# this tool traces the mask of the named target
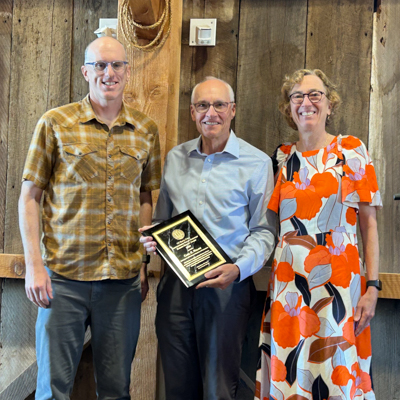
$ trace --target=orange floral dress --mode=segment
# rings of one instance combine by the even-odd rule
[[[365,290],[365,280],[358,253],[356,229],[358,202],[366,202],[379,208],[382,204],[373,164],[364,144],[356,137],[339,135],[324,149],[299,153],[295,144],[285,144],[278,147],[273,157],[277,183],[268,207],[279,214],[280,220],[279,242],[276,248],[261,332],[261,356],[256,385],[256,398],[263,400],[331,400],[360,399],[374,400],[375,396],[371,386],[370,370],[371,352],[370,327],[355,337],[353,318],[358,301]]]

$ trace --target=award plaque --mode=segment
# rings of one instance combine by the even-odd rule
[[[157,251],[187,287],[195,285],[206,279],[204,276],[205,273],[221,265],[232,262],[223,250],[192,213],[189,210],[178,215],[143,232],[143,236],[152,236],[157,243]]]

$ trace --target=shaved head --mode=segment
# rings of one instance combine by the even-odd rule
[[[123,51],[124,57],[121,61],[127,61],[127,58],[125,49],[121,42],[116,39],[112,37],[106,36],[102,37],[101,37],[94,40],[86,47],[85,52],[85,62],[96,61],[92,59],[93,57],[93,51],[102,48],[107,49],[105,48],[110,47],[114,48],[117,47],[121,47],[122,51]]]

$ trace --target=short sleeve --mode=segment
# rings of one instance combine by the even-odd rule
[[[268,208],[278,214],[279,207],[280,195],[280,188],[282,183],[282,179],[283,167],[290,154],[292,154],[293,143],[286,143],[278,146],[274,152],[271,158],[275,177],[275,186],[268,205]]]
[[[343,173],[341,189],[342,203],[349,207],[359,208],[358,203],[363,202],[369,203],[369,206],[382,207],[382,201],[378,186],[375,170],[372,160],[364,144],[358,139],[352,136],[343,136],[339,144],[341,147],[345,162],[343,166]]]
[[[52,125],[49,119],[44,116],[39,121],[36,126],[28,152],[23,172],[22,181],[28,180],[33,182],[38,187],[43,190],[45,190],[52,174],[53,167],[55,158],[54,155],[55,146]]]

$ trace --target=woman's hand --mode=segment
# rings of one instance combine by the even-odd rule
[[[374,317],[378,296],[378,290],[374,287],[369,287],[364,295],[360,299],[357,305],[356,310],[354,317],[355,327],[355,336],[359,335],[370,323],[371,319]]]

